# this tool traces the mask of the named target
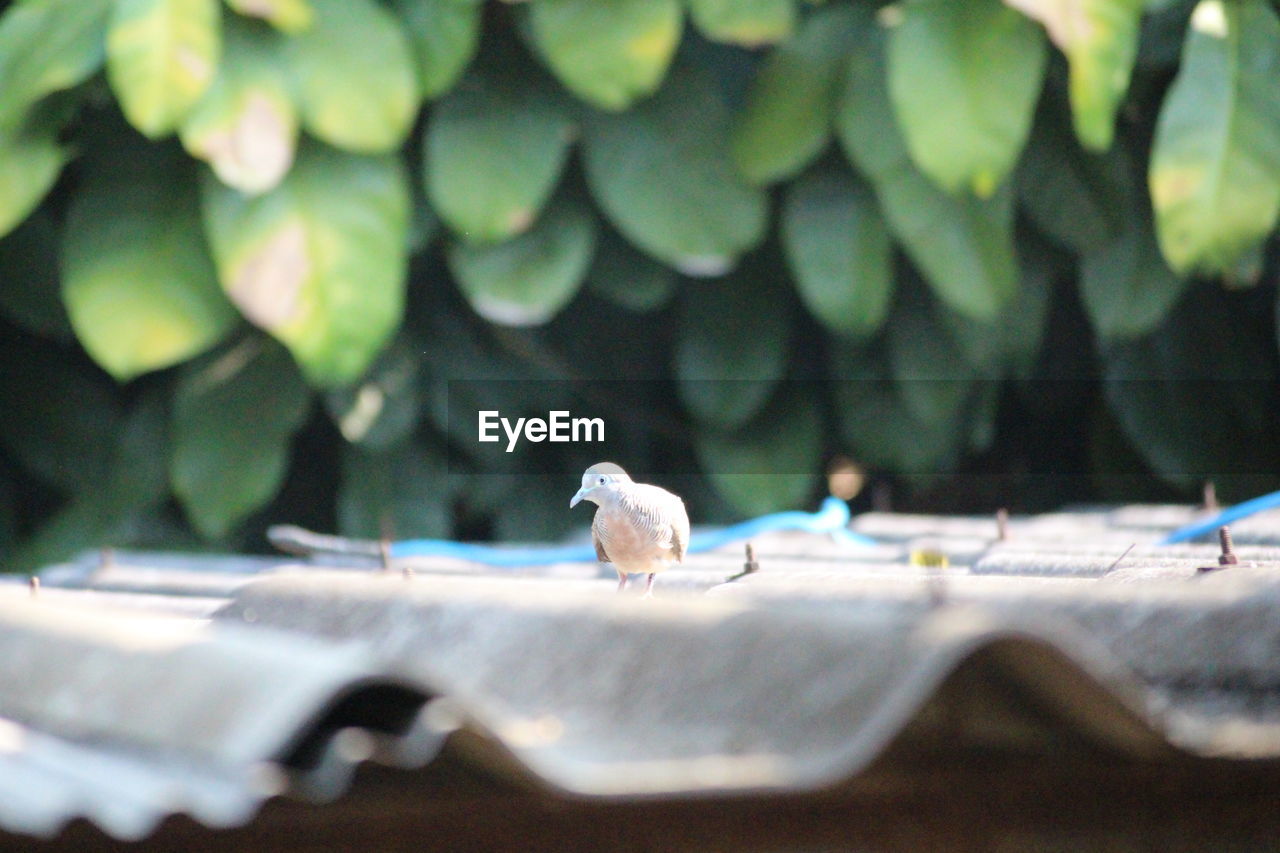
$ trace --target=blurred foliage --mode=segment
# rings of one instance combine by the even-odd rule
[[[24,569],[94,546],[260,548],[265,523],[285,520],[357,535],[542,538],[586,523],[563,507],[591,447],[479,444],[463,413],[491,407],[514,419],[569,405],[606,421],[629,469],[665,473],[702,522],[812,503],[824,461],[844,453],[896,488],[899,505],[938,509],[1044,508],[1071,499],[1187,497],[1209,475],[1229,500],[1274,482],[1280,456],[1275,315],[1280,166],[1280,19],[1268,0],[570,0],[21,0],[0,5],[0,546],[7,568]]]

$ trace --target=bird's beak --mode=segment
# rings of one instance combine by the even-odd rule
[[[579,489],[571,499],[569,505],[570,508],[575,507],[583,498],[587,490],[585,487]]]

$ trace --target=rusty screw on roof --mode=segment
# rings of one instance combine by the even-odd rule
[[[1203,484],[1202,501],[1202,507],[1205,512],[1216,512],[1220,509],[1216,496],[1216,488],[1213,481],[1207,481]]]
[[[995,516],[997,531],[997,540],[1002,542],[1008,540],[1008,521],[1009,517],[1007,508],[1002,508],[997,509]]]
[[[380,561],[381,567],[383,571],[389,571],[391,567],[390,542],[387,538],[381,538],[378,544]]]
[[[38,595],[40,588],[40,582],[39,577],[34,575],[29,577],[29,586],[30,594],[33,598]]]
[[[1238,559],[1235,553],[1229,527],[1224,525],[1218,529],[1221,552],[1216,566],[1204,566],[1197,569],[1198,573],[1205,573],[1215,571],[1222,568],[1239,565]]]
[[[742,571],[726,578],[726,582],[731,582],[739,579],[749,574],[755,573],[760,571],[760,566],[756,558],[753,545],[750,541],[745,544],[745,554],[746,562],[744,563]]]
[[[1221,549],[1221,553],[1218,559],[1219,566],[1238,565],[1238,560],[1235,554],[1229,527],[1224,525],[1218,530]]]

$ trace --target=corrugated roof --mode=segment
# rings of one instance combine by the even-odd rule
[[[47,838],[79,816],[119,838],[142,838],[169,814],[184,813],[213,828],[248,823],[266,798],[284,792],[326,799],[342,794],[356,765],[369,758],[405,767],[427,765],[446,744],[465,760],[550,796],[612,801],[787,794],[846,786],[905,740],[924,751],[962,748],[1056,754],[1072,743],[1120,759],[1162,763],[1197,754],[1247,762],[1280,758],[1280,552],[1260,525],[1236,551],[1242,565],[1215,572],[1216,545],[1153,546],[1159,534],[1195,516],[1185,507],[1092,508],[1012,521],[1002,542],[993,519],[868,514],[853,526],[884,543],[862,551],[803,534],[773,534],[754,542],[759,571],[743,575],[743,557],[733,549],[699,556],[659,580],[654,600],[612,594],[613,581],[582,565],[503,573],[418,560],[411,571],[305,566],[295,562],[118,554],[49,570],[38,596],[17,584],[0,586],[0,829]]]

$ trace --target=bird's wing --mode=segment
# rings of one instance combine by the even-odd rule
[[[687,514],[681,500],[676,497],[675,506],[675,517],[671,523],[672,533],[672,542],[671,549],[676,562],[682,562],[690,539],[690,526]]]
[[[689,519],[682,500],[672,493],[659,487],[647,484],[633,484],[623,495],[623,505],[635,523],[647,532],[654,542],[670,550],[676,562],[682,562],[690,537]]]
[[[593,519],[592,530],[592,541],[597,557],[600,562],[611,562],[611,558],[607,554],[597,528],[597,523]]]

